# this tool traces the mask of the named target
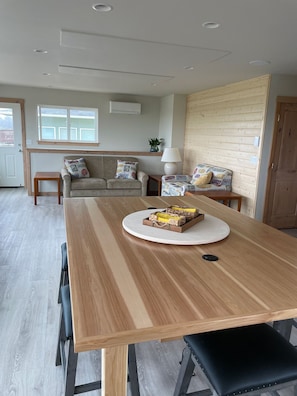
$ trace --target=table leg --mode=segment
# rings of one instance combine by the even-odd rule
[[[60,192],[61,194],[60,187],[60,179],[57,180],[58,186],[58,204],[60,204],[61,195]]]
[[[101,396],[127,396],[127,381],[128,359],[128,344],[123,346],[115,347],[111,347],[106,349],[102,349],[102,385]]]
[[[162,181],[161,180],[157,182],[158,188],[158,196],[161,196],[162,185]]]
[[[38,179],[36,178],[34,178],[34,205],[37,205],[38,187]]]
[[[241,204],[242,198],[240,197],[239,196],[237,200],[238,202],[238,209],[237,209],[240,213],[241,209]]]

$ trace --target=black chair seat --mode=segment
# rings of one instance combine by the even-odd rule
[[[281,335],[268,325],[258,325],[200,334],[188,336],[184,338],[192,353],[200,364],[209,380],[218,394],[222,396],[239,394],[265,388],[273,385],[290,382],[296,380],[297,376],[297,354],[295,348],[284,339]]]

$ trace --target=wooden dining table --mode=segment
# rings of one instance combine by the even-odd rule
[[[127,358],[128,344],[176,338],[189,334],[267,322],[280,321],[297,317],[297,242],[294,238],[204,196],[182,197],[161,197],[145,196],[141,197],[72,198],[64,198],[64,203],[75,352],[102,349],[102,396],[125,396],[127,392]],[[162,209],[173,205],[196,207],[202,213],[213,216],[226,222],[230,228],[230,234],[221,241],[188,246],[152,242],[132,235],[123,229],[122,222],[127,215],[150,208]],[[218,261],[208,261],[202,258],[207,253],[218,257]]]

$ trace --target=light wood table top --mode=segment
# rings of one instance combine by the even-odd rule
[[[76,352],[102,348],[103,370],[102,376],[103,384],[102,395],[126,396],[127,344],[159,339],[173,338],[193,333],[286,319],[297,317],[297,246],[296,239],[203,196],[178,197],[69,198],[64,200],[75,347]],[[191,246],[165,245],[139,239],[127,233],[122,227],[122,219],[130,213],[152,207],[163,208],[172,205],[195,206],[203,212],[224,220],[230,227],[231,233],[226,239],[212,244]],[[220,259],[215,262],[205,261],[201,256],[206,253],[217,255]]]

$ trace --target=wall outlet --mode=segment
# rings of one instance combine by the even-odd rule
[[[260,139],[260,137],[259,136],[255,136],[254,139],[254,145],[255,147],[259,147]]]

